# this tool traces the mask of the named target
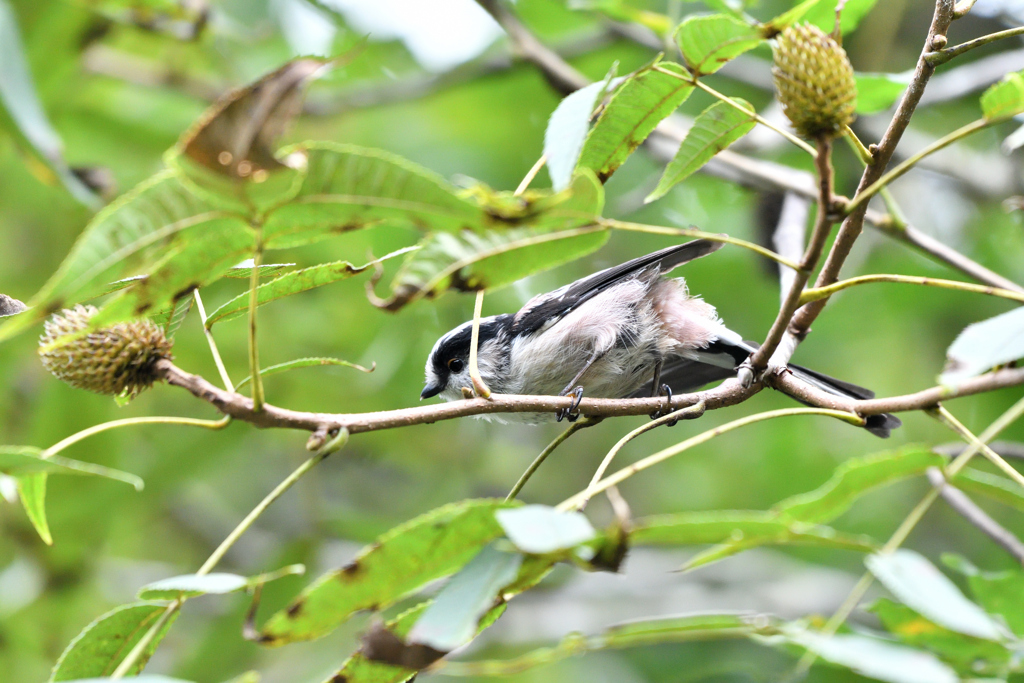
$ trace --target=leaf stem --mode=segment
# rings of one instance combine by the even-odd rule
[[[218,430],[227,426],[232,419],[229,415],[219,420],[207,420],[177,417],[155,417],[137,417],[121,419],[99,424],[78,432],[65,438],[42,452],[40,457],[47,458],[57,454],[74,444],[96,434],[121,427],[146,424],[173,424],[202,427],[213,430]]]
[[[784,257],[777,253],[751,242],[719,233],[713,233],[691,228],[679,228],[663,226],[656,226],[599,217],[596,222],[605,227],[621,230],[654,234],[685,236],[707,239],[711,241],[720,242],[737,246],[750,250],[794,270],[799,270],[799,264]]]
[[[826,298],[842,290],[863,284],[878,283],[896,283],[911,284],[990,295],[1024,303],[1024,294],[1010,290],[988,286],[949,280],[918,276],[911,276],[892,274],[872,274],[843,280],[824,287],[813,288],[804,290],[799,299],[799,305]]]
[[[192,292],[199,311],[204,333],[206,337],[215,363],[218,371],[225,386],[228,391],[234,391],[235,387],[231,381],[211,331],[207,324],[207,314],[201,297],[198,288]]]
[[[701,401],[693,405],[670,413],[660,417],[631,431],[619,440],[606,455],[595,472],[587,488],[593,488],[599,483],[616,455],[627,443],[644,433],[667,423],[682,419],[689,419],[703,415],[705,411],[705,402]],[[586,498],[579,504],[578,509],[583,510],[590,498]]]
[[[944,407],[940,405],[934,412],[938,419],[960,435],[970,446],[974,446],[991,462],[1019,485],[1024,487],[1024,476],[999,455],[984,442],[979,440],[969,429],[958,420]]]
[[[834,417],[859,426],[864,424],[864,419],[854,413],[820,408],[791,408],[760,413],[730,422],[697,435],[647,457],[617,472],[596,484],[560,503],[556,508],[565,511],[574,509],[583,502],[611,487],[616,485],[638,473],[662,462],[691,448],[706,442],[720,435],[751,424],[776,418],[799,415],[822,415]]]
[[[476,294],[476,298],[474,308],[474,314],[471,333],[471,341],[469,359],[469,370],[472,383],[477,396],[484,398],[490,398],[492,392],[481,377],[479,372],[478,363],[478,352],[479,330],[480,320],[485,290],[479,290]]]
[[[262,238],[260,238],[253,259],[253,267],[250,277],[249,324],[249,349],[250,375],[252,379],[252,387],[251,394],[254,412],[258,412],[262,409],[264,402],[264,394],[262,380],[260,374],[257,329],[258,290],[260,274],[260,267],[262,255]]]
[[[924,158],[977,131],[981,130],[995,122],[988,119],[978,119],[944,136],[906,159],[855,196],[846,207],[846,214],[851,214],[887,185],[904,174]]]
[[[561,433],[534,459],[515,484],[506,497],[506,501],[514,500],[539,467],[555,449],[576,432],[599,421],[584,416]]]
[[[541,155],[541,156],[530,169],[512,195],[517,196],[522,195],[526,190],[546,163],[547,159],[546,155]]]
[[[348,439],[348,432],[342,428],[339,434],[326,444],[316,453],[305,461],[271,491],[232,531],[195,573],[199,576],[207,574],[216,566],[226,553],[265,511],[274,502],[322,460],[345,445]],[[111,679],[121,679],[139,660],[146,649],[166,622],[181,607],[183,600],[179,598],[170,603],[165,611],[158,620],[132,649],[111,675]]]

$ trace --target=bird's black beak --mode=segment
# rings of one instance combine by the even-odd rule
[[[437,395],[442,391],[444,387],[438,384],[427,384],[422,391],[420,395],[420,399],[422,400],[433,397]]]

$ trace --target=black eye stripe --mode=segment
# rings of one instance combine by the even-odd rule
[[[462,360],[458,358],[454,358],[449,360],[447,364],[449,369],[453,372],[457,373],[462,371],[464,364]]]

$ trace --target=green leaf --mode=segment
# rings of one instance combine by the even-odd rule
[[[249,279],[252,273],[254,261],[253,259],[247,259],[225,272],[224,277],[238,279]],[[294,263],[280,263],[278,264],[261,264],[258,269],[260,276],[265,277],[278,274],[291,269],[297,265]]]
[[[805,15],[813,9],[819,4],[820,0],[803,0],[788,10],[761,25],[760,30],[761,34],[767,38],[773,37],[779,32],[803,19]]]
[[[876,487],[923,473],[929,467],[940,467],[946,463],[943,457],[921,446],[911,445],[897,451],[891,451],[848,460],[837,467],[832,477],[818,489],[786,499],[773,508],[783,519],[811,523],[826,523],[836,518],[847,510],[858,497]]]
[[[982,110],[985,118],[992,121],[996,121],[1010,118],[1024,112],[1024,70],[1008,74],[1001,80],[987,89],[983,94],[980,101]]]
[[[616,88],[625,78],[613,79],[614,68],[604,80],[585,86],[565,97],[559,104],[549,118],[545,133],[544,150],[548,172],[555,190],[562,190],[569,186],[590,127],[590,121],[595,108],[607,91]]]
[[[947,351],[949,362],[946,369],[939,378],[940,383],[947,386],[954,386],[967,379],[979,375],[992,368],[1024,357],[1024,307],[1019,307],[995,317],[970,325],[961,332]]]
[[[665,35],[670,29],[672,24],[668,16],[653,11],[638,9],[621,0],[569,0],[568,5],[570,9],[599,11],[612,19],[619,21],[637,23],[649,29],[659,35]]]
[[[193,295],[186,295],[185,297],[177,300],[167,306],[148,315],[148,319],[163,329],[166,336],[170,337],[173,336],[191,310],[195,301]]]
[[[758,29],[732,16],[721,14],[714,15],[690,15],[676,29],[675,38],[690,70],[696,74],[703,75],[714,73],[735,57],[758,46],[764,39]]]
[[[145,674],[140,676],[129,676],[119,679],[130,683],[192,683],[181,679],[168,677],[166,676],[151,674]],[[108,683],[116,679],[104,677],[100,678],[76,679],[66,683]]]
[[[439,176],[400,157],[383,151],[327,142],[310,142],[287,149],[281,153],[306,152],[308,157],[307,172],[294,200],[270,213],[264,225],[265,244],[269,250],[298,246],[384,221],[430,231],[482,230],[489,222],[483,210],[472,202],[459,196],[453,187]]]
[[[311,357],[309,358],[302,358],[271,366],[261,370],[259,374],[263,377],[299,368],[319,366],[343,366],[352,368],[367,373],[371,372],[375,369],[375,365],[370,368],[366,368],[357,364],[338,359],[326,357]],[[248,376],[243,379],[234,387],[236,391],[251,381],[252,377]]]
[[[648,136],[661,120],[673,113],[692,93],[694,86],[686,80],[689,76],[681,66],[670,62],[657,63],[639,70],[618,87],[585,140],[577,167],[591,169],[603,183]]]
[[[844,5],[841,18],[840,27],[841,34],[845,35],[855,30],[861,21],[873,8],[878,0],[847,0]],[[805,14],[804,20],[817,26],[827,33],[832,33],[835,26],[835,12],[838,0],[818,0],[820,1]]]
[[[49,183],[60,181],[75,199],[94,210],[101,204],[91,190],[72,173],[63,157],[63,143],[48,119],[38,96],[26,61],[14,11],[7,0],[0,0],[0,130],[8,131],[30,159],[30,168],[36,176]]]
[[[113,673],[122,660],[145,635],[167,609],[167,603],[134,603],[120,606],[94,620],[69,644],[60,657],[51,674],[50,683],[107,676]],[[129,675],[136,674],[141,671],[177,617],[176,611],[164,624],[129,671]]]
[[[856,112],[861,115],[867,115],[888,109],[896,103],[908,86],[912,75],[911,71],[899,74],[885,73],[855,73],[857,96]]]
[[[480,620],[495,604],[500,597],[500,591],[517,578],[523,559],[521,554],[499,550],[493,544],[485,547],[449,581],[417,621],[408,636],[408,641],[428,646],[439,651],[448,652],[470,641],[478,631]],[[515,512],[515,510],[498,510],[496,516],[506,512]]]
[[[310,586],[287,608],[273,615],[262,629],[262,642],[273,645],[317,638],[330,632],[358,611],[366,609],[380,610],[420,588],[427,583],[457,571],[474,557],[481,548],[503,534],[494,516],[494,510],[512,506],[500,500],[471,500],[444,506],[393,529],[366,548],[346,567],[326,574]]]
[[[28,517],[42,540],[48,545],[52,545],[53,541],[45,515],[45,494],[48,474],[44,472],[34,474],[24,475],[16,478],[19,498]]]
[[[181,249],[182,245],[228,224],[236,227],[241,221],[214,210],[186,189],[172,172],[164,172],[149,179],[97,214],[87,226],[57,271],[29,303],[34,308],[0,326],[0,340],[8,338],[41,320],[54,311],[94,297],[108,290],[111,282],[128,272],[151,272],[150,267],[156,262]]]
[[[261,305],[296,294],[349,278],[391,258],[414,251],[416,247],[408,247],[391,253],[379,259],[358,267],[346,261],[339,261],[321,264],[300,270],[287,273],[271,281],[257,287],[257,305]],[[250,293],[246,291],[218,308],[207,319],[206,325],[209,330],[215,322],[233,319],[248,312]]]
[[[1012,631],[1019,637],[1024,637],[1024,572],[1017,570],[1009,570],[993,573],[985,572],[975,572],[967,577],[973,596],[988,613],[1001,616]]]
[[[764,615],[714,614],[695,614],[635,621],[613,626],[596,635],[584,636],[573,632],[555,646],[536,649],[514,658],[503,660],[472,661],[470,665],[474,674],[488,677],[509,676],[540,666],[545,666],[573,656],[605,649],[620,649],[660,644],[742,638],[754,635],[768,635],[775,632],[774,620]]]
[[[953,481],[954,486],[968,493],[980,494],[1024,512],[1024,490],[1016,483],[1003,476],[996,475],[970,468],[966,468],[956,475]]]
[[[141,316],[152,310],[160,310],[190,296],[193,291],[220,278],[241,256],[252,253],[255,248],[255,233],[245,222],[237,219],[224,219],[208,222],[200,233],[190,230],[186,241],[174,249],[168,249],[165,257],[151,268],[148,277],[111,299],[89,322],[94,328]]]
[[[645,198],[644,202],[650,202],[663,196],[675,185],[688,177],[708,163],[717,153],[725,149],[752,129],[756,123],[754,116],[745,114],[727,103],[719,101],[704,110],[697,118],[688,132],[675,156],[668,164],[655,190]],[[735,97],[734,102],[753,112],[753,106],[741,99]]]
[[[600,248],[609,239],[609,231],[601,226],[590,226],[555,232],[531,228],[520,228],[483,234],[465,233],[459,236],[442,233],[434,234],[422,243],[422,247],[406,261],[392,283],[393,294],[382,306],[390,310],[396,310],[423,297],[433,298],[450,289],[462,291],[493,290],[515,282],[525,277],[579,258]]]
[[[1003,645],[965,635],[945,628],[927,619],[908,607],[882,597],[867,609],[877,615],[888,631],[910,646],[921,647],[930,650],[962,672],[977,675],[982,672],[995,673],[1008,662],[1011,653]]]
[[[141,600],[170,600],[194,597],[207,594],[225,594],[245,589],[287,576],[305,573],[305,565],[297,564],[288,566],[276,571],[254,577],[248,577],[227,573],[213,573],[202,575],[190,574],[171,577],[154,582],[140,588],[137,597]]]
[[[495,516],[510,541],[522,552],[533,554],[544,554],[572,548],[595,538],[596,532],[585,516],[579,512],[564,512],[545,505],[529,505],[519,508],[496,511]]]
[[[58,456],[43,457],[41,449],[25,446],[0,446],[0,473],[8,474],[17,477],[39,473],[91,475],[100,476],[130,484],[140,492],[143,487],[143,481],[137,476],[117,470],[90,463],[83,462]]]
[[[952,631],[991,641],[1003,641],[1006,637],[1005,631],[984,612],[980,607],[963,596],[959,589],[924,557],[910,550],[900,549],[890,553],[870,555],[866,560],[866,564],[875,577],[903,603],[926,618]]]
[[[786,630],[785,637],[789,642],[805,648],[827,662],[843,667],[869,678],[890,683],[958,683],[961,679],[951,668],[941,662],[932,654],[875,638],[859,635],[838,635],[828,636],[800,629]]]

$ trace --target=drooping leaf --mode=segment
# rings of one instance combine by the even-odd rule
[[[478,553],[480,549],[503,533],[494,516],[494,510],[512,506],[499,500],[470,500],[439,508],[391,530],[365,549],[348,566],[323,576],[306,589],[289,607],[273,615],[261,630],[261,642],[272,645],[317,638],[328,633],[360,610],[384,608],[429,582],[457,571]]]
[[[855,73],[855,77],[857,92],[857,100],[856,113],[866,115],[889,109],[898,101],[909,84],[912,74],[906,72],[897,74],[889,73]]]
[[[925,618],[910,608],[882,597],[868,609],[878,616],[888,631],[899,638],[905,644],[930,650],[960,671],[974,675],[982,673],[995,673],[1008,662],[1011,653],[1004,645],[987,640],[979,639],[949,630]]]
[[[139,477],[125,472],[90,463],[74,460],[56,455],[43,458],[41,449],[25,446],[0,446],[0,473],[8,474],[17,477],[40,473],[90,475],[100,476],[129,484],[139,491],[143,489],[143,482]]]
[[[613,79],[614,71],[609,73],[607,78],[579,89],[564,98],[550,116],[545,132],[544,153],[548,170],[554,189],[559,191],[569,186],[586,137],[590,127],[590,121],[595,108],[604,94],[618,86],[624,79]]]
[[[971,468],[966,468],[958,473],[953,480],[953,485],[967,493],[983,495],[1024,512],[1024,490],[1015,482],[1003,476],[996,475]]]
[[[97,214],[87,226],[57,271],[29,303],[32,309],[0,326],[0,340],[8,338],[41,320],[54,311],[94,297],[108,290],[109,284],[128,272],[150,272],[149,267],[186,243],[226,225],[246,225],[238,219],[213,209],[184,187],[172,172],[163,172],[149,179]]]
[[[1024,572],[1015,569],[999,572],[987,572],[975,571],[968,575],[968,580],[972,594],[977,601],[988,613],[1000,616],[1011,630],[1020,638],[1024,632]]]
[[[203,575],[189,574],[166,578],[146,585],[139,589],[137,596],[139,600],[170,600],[194,597],[209,594],[225,594],[238,591],[284,577],[304,573],[305,567],[300,564],[287,566],[275,571],[253,577],[248,577],[227,573],[212,573]]]
[[[910,550],[900,549],[893,552],[870,555],[865,562],[874,576],[904,604],[928,619],[952,631],[987,640],[1000,642],[1006,639],[1006,633],[983,609],[963,596],[957,587],[924,557]]]
[[[544,505],[529,505],[520,508],[500,510],[495,513],[498,522],[511,542],[522,552],[533,554],[545,554],[573,548],[594,538],[597,533],[585,516],[579,512],[566,512]]]
[[[167,604],[142,602],[123,605],[101,616],[91,623],[67,646],[53,669],[48,683],[103,677],[111,675],[124,658],[158,621],[167,608]],[[130,676],[141,671],[177,617],[176,611],[163,625],[136,662],[127,672]]]
[[[571,9],[598,11],[617,21],[637,23],[649,29],[659,35],[665,35],[671,28],[671,21],[668,16],[648,10],[636,8],[623,0],[569,0],[568,5]]]
[[[876,487],[922,473],[929,467],[940,467],[945,464],[945,459],[924,447],[911,445],[897,451],[891,451],[848,460],[836,468],[832,477],[818,489],[786,499],[773,508],[783,519],[808,523],[827,523],[845,512],[859,496]]]
[[[790,629],[785,632],[785,638],[788,642],[805,648],[827,662],[846,668],[869,678],[890,683],[957,683],[961,680],[953,670],[930,653],[891,643],[883,640],[862,635],[838,635],[828,636],[801,629]]]
[[[455,189],[441,177],[400,157],[383,151],[326,142],[295,145],[282,153],[306,153],[308,170],[294,200],[270,213],[263,228],[266,247],[272,249],[293,247],[384,221],[410,226],[426,231],[482,230],[489,222],[483,210],[473,202],[459,196]]]
[[[349,367],[360,371],[369,373],[373,371],[375,367],[367,368],[344,360],[326,357],[312,357],[308,358],[302,358],[275,365],[263,369],[259,372],[262,378],[271,375],[300,368],[319,366],[340,366]],[[251,375],[238,382],[235,388],[237,390],[248,384],[252,379]]]
[[[954,386],[965,380],[978,375],[992,368],[1024,357],[1024,307],[1019,307],[995,317],[970,325],[961,332],[947,351],[949,364],[938,380],[944,385]]]
[[[722,14],[714,15],[690,15],[676,28],[675,37],[688,67],[696,74],[703,75],[714,73],[735,57],[756,47],[765,39],[757,28],[733,16]]]
[[[983,93],[980,101],[982,110],[985,118],[991,121],[995,121],[1007,119],[1024,112],[1024,71],[1018,71],[1006,75],[997,83],[991,86]]]
[[[698,614],[633,621],[610,627],[597,635],[589,636],[570,634],[555,646],[539,648],[511,659],[468,662],[474,674],[489,677],[509,676],[585,653],[607,649],[620,649],[668,643],[721,640],[773,634],[777,628],[772,618],[765,615],[713,614]]]
[[[757,122],[752,115],[745,114],[727,103],[719,101],[705,109],[697,118],[688,132],[675,156],[668,164],[655,190],[645,198],[645,202],[650,202],[663,196],[674,186],[700,169],[718,153],[748,133]],[[736,98],[736,103],[750,111],[754,111],[752,105],[742,99]]]
[[[874,7],[878,0],[846,0],[843,7],[840,25],[840,34],[845,35],[855,30],[861,21]],[[831,33],[835,26],[835,11],[839,0],[820,0],[817,4],[805,13],[804,20],[817,26],[827,33]]]
[[[22,475],[16,478],[18,490],[18,495],[26,514],[42,540],[48,545],[52,545],[53,541],[45,515],[45,494],[48,474],[44,471],[33,474]]]
[[[63,157],[63,143],[47,117],[37,93],[26,61],[14,11],[7,0],[0,0],[0,131],[5,131],[12,135],[24,153],[29,157],[30,167],[36,175],[46,182],[61,182],[78,201],[94,209],[98,208],[99,200],[91,190],[71,171]]]
[[[492,544],[485,547],[449,581],[414,625],[408,636],[410,642],[424,645],[443,652],[448,652],[468,642],[477,633],[480,620],[499,598],[499,591],[516,579],[524,557],[520,553],[502,551]],[[515,510],[498,510],[497,515]]]
[[[148,315],[149,320],[163,329],[164,333],[167,337],[172,337],[191,310],[195,301],[194,296],[190,295],[186,295],[185,297],[175,300],[171,304]]]
[[[257,287],[257,305],[261,305],[302,292],[343,280],[363,272],[388,259],[413,251],[415,246],[395,251],[381,258],[361,266],[354,266],[345,260],[321,264],[296,271],[290,272]],[[250,292],[244,292],[221,306],[208,316],[206,324],[208,330],[216,322],[229,320],[245,314],[249,309]]]
[[[673,113],[689,96],[694,88],[683,68],[671,62],[658,62],[641,69],[626,79],[617,89],[585,140],[577,167],[591,169],[603,183],[648,136],[662,119]]]

